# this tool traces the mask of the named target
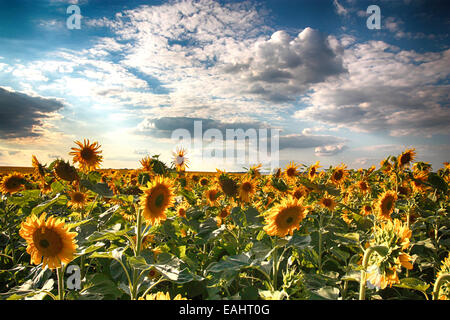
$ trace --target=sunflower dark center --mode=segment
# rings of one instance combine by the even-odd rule
[[[291,176],[295,176],[296,172],[296,169],[294,168],[289,168],[287,171],[287,175],[291,177]]]
[[[160,194],[156,197],[155,204],[158,208],[159,207],[163,204],[164,198],[164,194]]]
[[[253,186],[249,183],[244,183],[242,187],[244,191],[248,192],[251,191],[252,187]]]
[[[293,217],[289,217],[286,219],[286,223],[289,224],[291,224],[293,222],[294,218]]]
[[[340,180],[342,178],[343,174],[344,173],[340,170],[339,170],[335,172],[334,175],[335,180]]]
[[[43,239],[39,241],[39,245],[44,248],[48,248],[50,244],[49,243],[47,239]]]
[[[93,150],[89,148],[85,148],[81,150],[80,154],[83,159],[88,160],[88,161],[93,159],[95,155]]]

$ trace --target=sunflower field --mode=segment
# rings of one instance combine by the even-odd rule
[[[307,300],[311,299],[350,300],[446,300],[450,298],[450,239],[449,198],[450,164],[433,171],[428,163],[415,161],[415,149],[407,149],[401,155],[387,157],[377,168],[353,170],[344,165],[324,169],[318,162],[310,166],[293,162],[269,175],[261,174],[261,165],[256,165],[239,174],[218,170],[214,173],[189,172],[185,150],[178,149],[171,164],[166,164],[156,156],[143,158],[137,170],[99,169],[103,158],[100,144],[84,140],[71,149],[69,161],[58,159],[44,166],[34,155],[31,160],[32,170],[0,172],[0,298],[9,300],[26,299],[65,300],[180,300]]]

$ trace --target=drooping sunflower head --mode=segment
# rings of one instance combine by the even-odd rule
[[[148,223],[152,224],[157,224],[161,221],[166,220],[166,209],[173,205],[174,201],[174,189],[173,182],[168,178],[161,176],[156,176],[152,182],[148,182],[146,187],[139,188],[143,191],[143,195],[140,198],[140,206],[143,211],[144,218]]]
[[[408,165],[415,159],[416,153],[414,148],[412,148],[404,151],[398,158],[398,166],[401,167]]]
[[[234,179],[230,177],[225,175],[221,175],[219,178],[219,185],[224,194],[229,197],[236,197],[236,196],[238,192],[238,187],[237,183]]]
[[[73,192],[69,192],[70,200],[71,201],[68,201],[67,205],[72,207],[73,209],[77,210],[84,208],[87,202],[87,196],[86,194],[79,191],[71,191]]]
[[[390,164],[389,158],[387,159],[383,159],[380,163],[381,168],[382,172],[387,173],[390,171],[391,171],[392,167],[391,162]]]
[[[38,158],[37,160],[36,156],[32,155],[32,165],[34,169],[34,174],[37,178],[44,179],[45,177],[45,169],[43,165],[39,163]]]
[[[220,196],[220,192],[219,190],[214,188],[209,188],[211,189],[206,190],[204,194],[204,195],[209,206],[213,207],[217,205]]]
[[[289,196],[282,200],[279,204],[275,205],[265,214],[265,218],[266,224],[263,229],[271,236],[275,236],[283,237],[288,234],[293,235],[293,231],[300,228],[300,222],[305,218],[306,214],[305,208],[301,204],[299,201],[291,196]]]
[[[317,169],[321,167],[319,164],[319,161],[318,161],[308,169],[308,176],[311,180],[315,178],[317,173]]]
[[[251,166],[246,174],[246,176],[250,177],[251,178],[256,178],[261,176],[260,170],[262,166],[262,164],[259,164],[255,166]]]
[[[79,141],[74,141],[80,148],[71,148],[73,151],[68,154],[73,156],[73,162],[76,163],[78,162],[81,170],[86,171],[97,170],[95,169],[99,168],[103,158],[100,154],[102,151],[97,150],[101,147],[97,141],[91,144],[90,141],[85,139],[83,144]]]
[[[70,232],[63,220],[52,217],[47,218],[44,212],[39,218],[34,215],[29,216],[21,225],[19,233],[21,237],[25,239],[27,243],[27,247],[26,251],[31,255],[31,263],[38,265],[42,262],[42,267],[48,266],[52,270],[61,266],[62,263],[67,264],[73,259],[77,246],[75,243],[76,232]]]
[[[153,165],[152,158],[148,156],[146,156],[140,160],[140,163],[144,171],[148,172],[152,172]]]
[[[411,235],[412,233],[408,226],[397,219],[392,220],[394,221],[389,220],[377,225],[374,230],[373,237],[369,244],[372,246],[383,246],[387,248],[387,253],[383,256],[377,253],[372,254],[369,259],[369,265],[376,267],[378,278],[382,283],[377,285],[384,289],[387,285],[392,286],[392,284],[399,283],[399,280],[397,274],[401,269],[403,267],[410,270],[414,267],[411,262],[412,257],[404,251],[409,247]],[[369,282],[371,278],[375,278],[373,276],[369,276]]]
[[[285,176],[287,180],[291,180],[297,177],[298,173],[297,169],[299,168],[299,165],[292,161],[286,166],[284,173],[284,177]]]
[[[68,182],[72,182],[80,180],[79,179],[79,178],[76,168],[70,165],[70,163],[62,160],[56,160],[56,162],[53,168],[55,173],[57,177]]]
[[[394,191],[390,191],[388,190],[379,196],[377,203],[378,217],[384,220],[389,220],[391,219],[391,215],[394,210],[396,201],[397,201],[397,193]]]
[[[251,179],[244,179],[239,187],[239,195],[242,202],[246,203],[250,202],[252,197],[256,192],[256,183]]]
[[[334,169],[332,174],[331,177],[332,182],[336,184],[340,184],[344,181],[346,176],[348,173],[347,169],[346,171],[346,166],[347,165],[343,164]]]
[[[24,185],[26,181],[24,176],[20,173],[14,172],[4,177],[0,183],[0,192],[4,194],[13,194],[23,189]]]
[[[185,169],[189,167],[188,165],[189,161],[186,156],[187,152],[186,153],[186,149],[178,147],[177,148],[175,152],[172,152],[173,157],[173,163],[176,167],[177,171],[185,171]]]

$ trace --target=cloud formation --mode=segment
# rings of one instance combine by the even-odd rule
[[[393,136],[417,135],[430,136],[437,134],[450,134],[450,109],[447,104],[450,99],[450,86],[444,81],[450,75],[450,71],[447,66],[450,65],[450,50],[434,53],[419,53],[412,51],[405,51],[381,41],[368,41],[370,42],[357,44],[345,50],[344,61],[349,71],[348,75],[341,77],[337,80],[331,81],[314,86],[312,94],[303,100],[309,106],[296,112],[295,117],[299,119],[316,121],[330,126],[347,128],[357,132],[387,132]]]
[[[46,121],[54,117],[58,111],[62,109],[64,105],[61,101],[53,98],[46,98],[39,96],[32,96],[24,93],[12,91],[0,87],[0,139],[5,139],[31,137],[36,137],[42,135],[42,128]]]

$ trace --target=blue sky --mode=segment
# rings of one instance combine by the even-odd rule
[[[449,36],[450,16],[447,1],[402,0],[382,1],[335,0],[307,1],[270,0],[262,1],[118,1],[72,0],[20,1],[0,1],[0,165],[30,166],[32,153],[44,164],[56,158],[70,159],[68,153],[76,140],[87,138],[102,145],[104,160],[103,167],[139,167],[139,159],[146,155],[160,154],[162,159],[169,162],[176,143],[170,136],[175,129],[193,130],[194,120],[203,121],[204,129],[216,129],[224,133],[226,129],[280,129],[279,156],[281,166],[292,160],[309,166],[319,160],[322,166],[337,165],[343,162],[354,168],[376,165],[389,154],[397,155],[408,147],[415,147],[420,161],[430,162],[436,170],[450,158],[450,108],[449,103],[450,45]],[[242,169],[242,162],[221,163],[210,157],[205,157],[192,145],[187,145],[192,170]],[[378,5],[381,12],[381,30],[369,30],[365,24],[369,16],[365,11],[369,5]],[[67,8],[74,3],[81,11],[81,29],[67,29]]]

